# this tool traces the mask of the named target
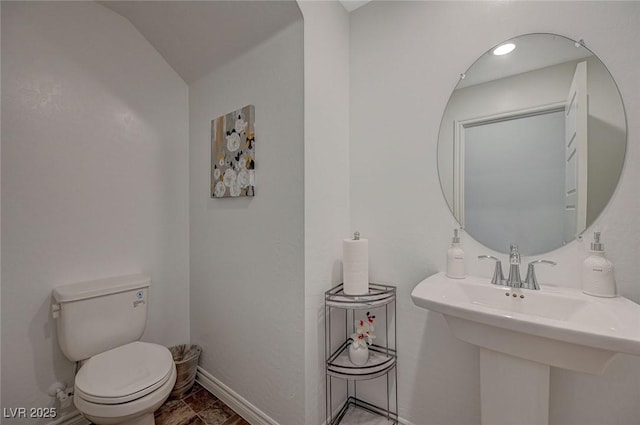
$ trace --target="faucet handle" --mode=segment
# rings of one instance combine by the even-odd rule
[[[554,267],[557,263],[549,260],[535,260],[528,263],[527,273],[525,280],[522,285],[522,288],[527,289],[539,290],[540,288],[538,284],[537,279],[535,273],[535,264],[547,264]]]
[[[495,256],[487,255],[480,255],[477,259],[491,259],[495,261],[495,265],[494,274],[491,281],[492,284],[500,285],[504,285],[504,277],[502,269],[501,260]]]

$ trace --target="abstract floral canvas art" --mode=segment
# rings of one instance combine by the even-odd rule
[[[248,105],[240,109],[212,120],[211,127],[211,198],[255,196],[255,160],[254,105]]]

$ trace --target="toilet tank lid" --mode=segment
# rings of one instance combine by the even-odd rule
[[[149,287],[151,283],[150,277],[143,274],[135,274],[131,275],[121,276],[68,284],[56,287],[53,291],[53,297],[59,303],[75,301],[137,289]]]

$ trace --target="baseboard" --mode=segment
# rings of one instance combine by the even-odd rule
[[[196,380],[199,384],[221,400],[230,407],[252,425],[279,425],[277,422],[262,411],[205,370],[198,366],[196,376]]]
[[[402,425],[417,425],[407,420],[400,417],[398,419],[399,424]]]
[[[83,417],[81,413],[76,409],[73,410],[63,415],[48,423],[47,425],[89,425],[90,421]]]

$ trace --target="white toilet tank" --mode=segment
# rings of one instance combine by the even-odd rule
[[[148,298],[148,292],[151,282],[148,276],[140,274],[62,285],[53,290],[52,312],[57,324],[57,336],[59,345],[66,357],[72,361],[84,360],[105,351],[140,339],[146,326]]]

